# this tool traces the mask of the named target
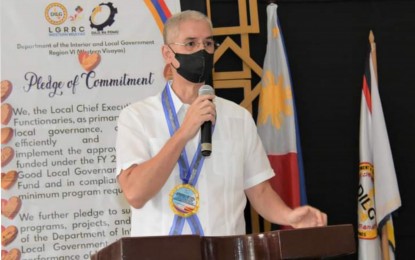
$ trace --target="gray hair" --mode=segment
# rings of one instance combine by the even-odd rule
[[[205,21],[209,24],[210,28],[212,28],[212,24],[210,19],[204,14],[198,11],[192,10],[187,10],[179,13],[175,14],[172,16],[165,22],[163,32],[163,39],[165,44],[168,44],[170,39],[174,36],[172,35],[177,35],[179,31],[178,29],[181,23],[185,21],[193,20],[200,21]]]

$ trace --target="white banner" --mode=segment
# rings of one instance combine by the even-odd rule
[[[153,7],[151,1],[129,0],[113,2],[89,1],[53,1],[6,0],[1,2],[1,60],[2,184],[2,258],[8,256],[14,259],[89,259],[91,254],[124,236],[129,236],[130,224],[130,210],[122,195],[115,178],[115,149],[116,123],[120,110],[132,102],[159,91],[165,84],[163,76],[163,61],[161,55],[162,36],[157,21],[167,11],[173,13],[180,10],[180,0],[165,0],[166,6]]]

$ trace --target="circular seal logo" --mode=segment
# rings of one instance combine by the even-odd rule
[[[175,187],[170,193],[170,206],[174,213],[182,217],[188,217],[194,214],[198,211],[199,205],[199,194],[197,190],[193,186],[189,184],[182,184]]]
[[[59,25],[65,22],[68,16],[68,14],[67,10],[65,6],[59,3],[52,3],[48,5],[45,10],[45,17],[48,22],[53,25]]]

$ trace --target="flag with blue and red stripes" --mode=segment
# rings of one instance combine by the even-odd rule
[[[149,9],[161,32],[163,31],[164,25],[167,19],[171,17],[171,13],[169,9],[164,0],[144,0],[145,3]]]

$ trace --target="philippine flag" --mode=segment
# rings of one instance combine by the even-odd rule
[[[267,153],[271,164],[276,174],[271,180],[271,184],[281,197],[290,207],[294,208],[307,203],[299,136],[297,122],[295,105],[287,59],[282,35],[277,16],[277,4],[269,4],[267,8],[267,47],[264,61],[260,95],[257,122],[258,131]]]

